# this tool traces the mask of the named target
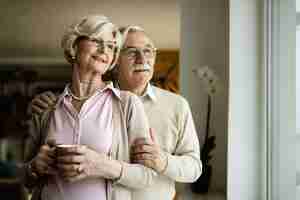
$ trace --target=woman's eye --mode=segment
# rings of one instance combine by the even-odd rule
[[[108,44],[107,47],[111,50],[113,50],[114,49],[114,45],[110,44]]]

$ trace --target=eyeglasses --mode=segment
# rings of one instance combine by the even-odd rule
[[[139,48],[131,47],[127,47],[126,49],[126,47],[122,49],[122,53],[123,51],[125,55],[130,59],[135,59],[139,56],[143,56],[148,59],[153,58],[155,56],[156,52],[157,49],[152,47]]]
[[[114,41],[107,41],[96,39],[89,39],[92,41],[96,43],[97,51],[100,52],[104,52],[113,53],[115,51],[116,47],[116,42]]]

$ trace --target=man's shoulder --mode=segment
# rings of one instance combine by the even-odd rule
[[[185,104],[187,104],[187,100],[182,96],[180,95],[169,91],[155,86],[153,86],[153,89],[158,101],[161,102],[161,101],[164,102],[168,103],[169,105],[172,104],[177,106]]]

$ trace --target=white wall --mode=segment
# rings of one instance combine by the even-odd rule
[[[212,189],[224,192],[226,191],[226,157],[227,135],[227,112],[228,104],[227,97],[228,79],[226,62],[226,40],[228,42],[226,28],[226,13],[227,1],[211,0],[197,0],[193,1],[180,1],[181,9],[181,47],[180,62],[181,70],[180,74],[181,88],[181,92],[190,102],[195,122],[199,135],[202,141],[204,133],[206,110],[206,96],[198,78],[192,72],[192,68],[207,65],[215,71],[219,78],[219,83],[224,88],[216,96],[213,101],[212,122],[212,134],[216,135],[216,149],[212,152],[213,158],[212,162],[213,170]]]
[[[262,66],[263,53],[262,48],[263,42],[263,31],[262,27],[263,21],[263,1],[259,0],[230,0],[230,42],[229,46],[230,51],[229,86],[229,107],[228,142],[228,150],[227,199],[234,200],[244,200],[265,199],[265,176],[262,172],[265,166],[263,155],[265,154],[264,146],[265,136],[263,129],[264,116],[263,97],[263,90],[264,85],[263,80],[264,73]]]

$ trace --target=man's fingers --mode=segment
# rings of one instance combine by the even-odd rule
[[[146,138],[136,138],[134,141],[134,145],[151,145],[154,143],[150,140],[152,139]]]
[[[46,93],[42,93],[40,96],[40,100],[46,103],[51,106],[51,105],[55,104],[56,100],[56,99],[55,95],[51,92],[44,92]]]
[[[50,100],[51,99],[52,102],[55,103],[57,99],[57,97],[53,92],[49,91],[45,92],[45,96],[46,94]]]
[[[133,161],[135,162],[134,163],[140,164],[153,169],[155,168],[155,164],[153,160],[149,159],[137,159]]]
[[[136,145],[132,147],[132,154],[145,153],[152,153],[152,154],[157,152],[155,147],[152,145]]]
[[[32,107],[34,105],[40,107],[42,109],[47,109],[53,104],[50,104],[46,101],[42,100],[44,99],[38,98],[39,99],[35,98],[37,99],[33,99],[32,103]]]
[[[153,160],[157,157],[155,155],[148,153],[139,153],[141,154],[137,154],[133,155],[133,160],[137,160],[135,161],[142,160]]]
[[[31,109],[29,109],[29,114],[42,114],[44,110],[40,108],[40,107],[33,104],[31,105]]]

